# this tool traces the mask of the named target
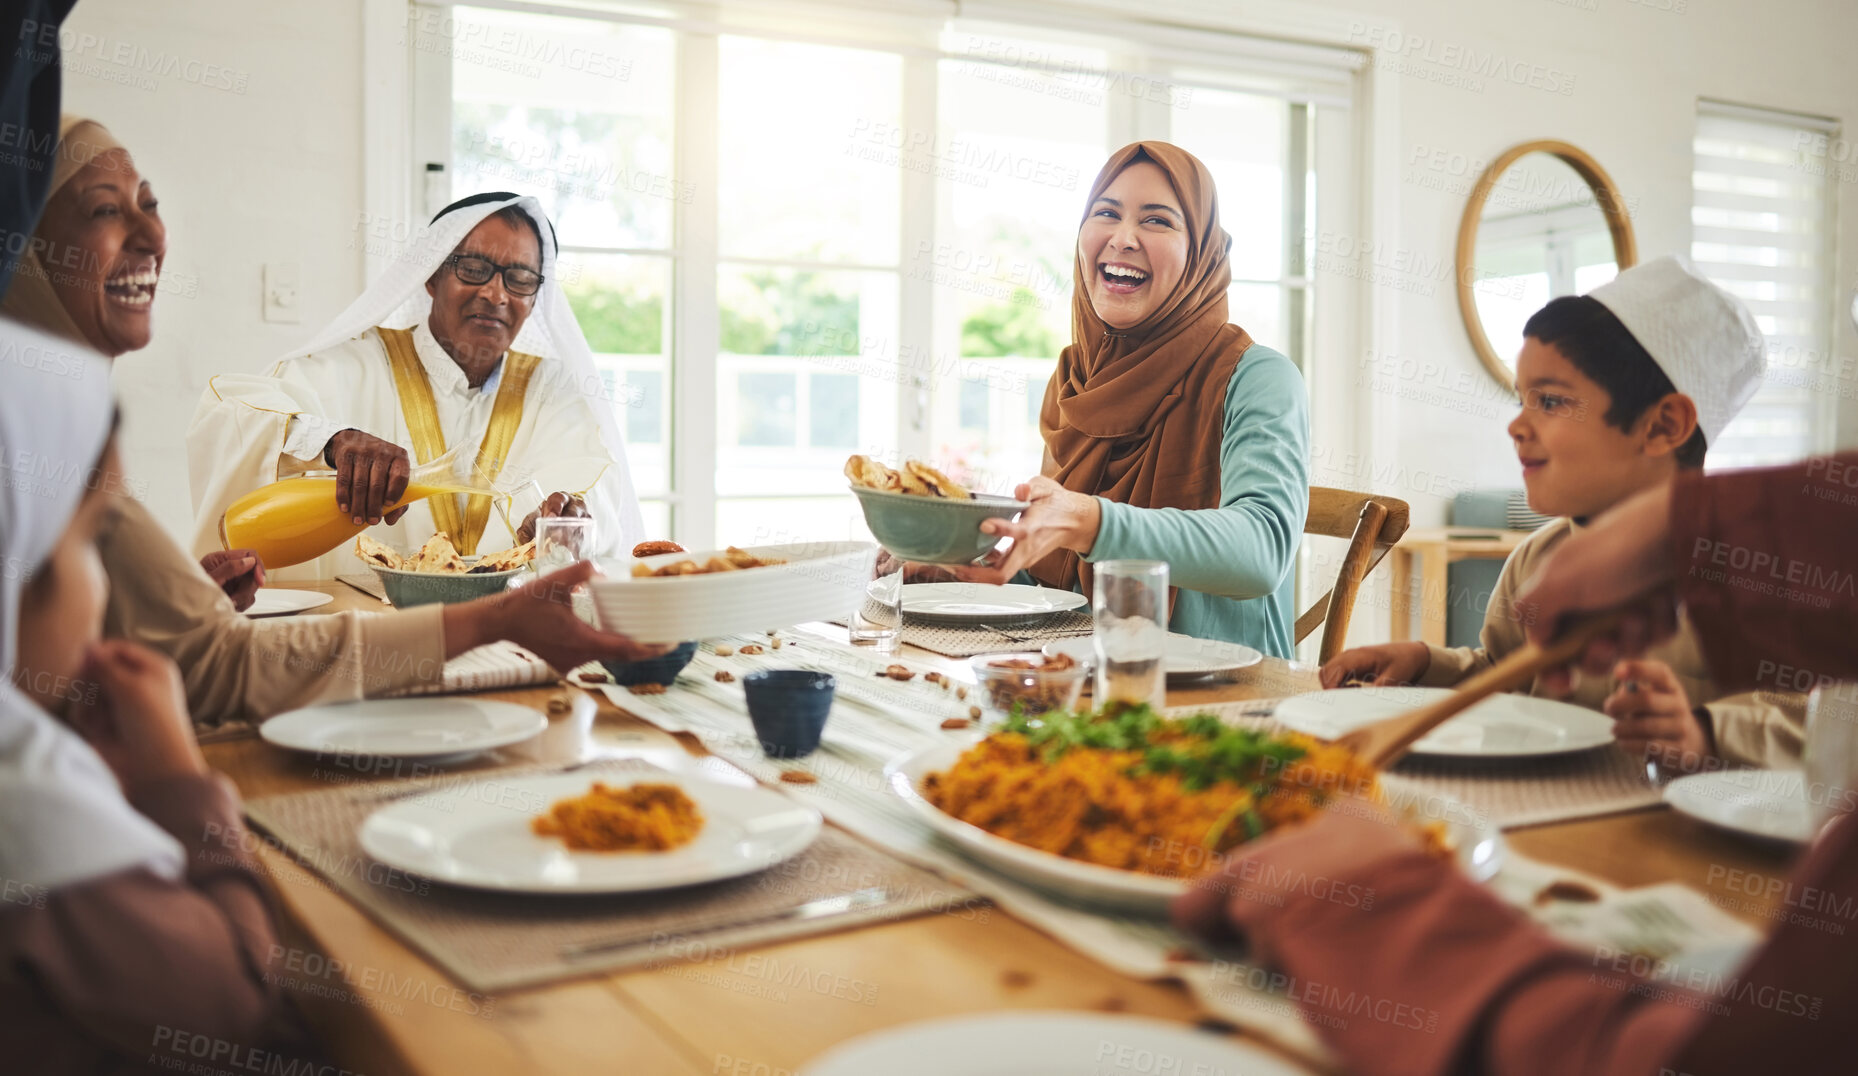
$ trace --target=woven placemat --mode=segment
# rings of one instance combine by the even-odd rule
[[[1613,745],[1585,751],[1548,757],[1509,759],[1459,759],[1406,756],[1392,770],[1407,783],[1458,800],[1484,816],[1501,829],[1512,829],[1636,810],[1662,803],[1662,790],[1647,778],[1644,765]],[[1254,716],[1270,704],[1252,701],[1182,708],[1182,712],[1212,712],[1229,719],[1275,731],[1285,731],[1269,718]]]
[[[286,794],[247,801],[246,814],[304,866],[316,872],[380,923],[470,989],[490,993],[647,965],[676,963],[744,945],[761,944],[946,909],[970,902],[973,894],[827,825],[807,852],[765,871],[730,881],[649,893],[602,896],[546,896],[486,892],[445,886],[389,869],[365,855],[357,838],[363,821],[397,791],[442,786],[470,796],[473,782],[491,783],[562,771],[560,766],[528,766],[399,782]],[[842,915],[810,921],[754,922],[795,905],[873,887],[888,890],[890,902]],[[663,772],[639,760],[613,760],[575,768],[590,778],[641,777]],[[577,956],[568,949],[635,937],[649,939],[647,944]],[[743,926],[710,929],[731,920]]]
[[[900,638],[902,642],[950,657],[958,658],[990,653],[1037,650],[1049,641],[1089,635],[1093,629],[1093,617],[1088,611],[1070,610],[1045,617],[1025,626],[997,625],[1016,638],[983,628],[929,624],[911,620],[907,614]]]

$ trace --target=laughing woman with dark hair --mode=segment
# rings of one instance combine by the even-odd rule
[[[1289,657],[1294,644],[1293,567],[1308,507],[1308,403],[1301,374],[1291,361],[1228,321],[1229,235],[1220,225],[1214,182],[1204,164],[1177,145],[1148,141],[1124,146],[1105,163],[1089,194],[1075,252],[1072,337],[1047,388],[1039,423],[1047,448],[1044,471],[1016,491],[1032,505],[1017,521],[991,520],[982,529],[1016,541],[986,566],[959,569],[965,580],[1004,583],[1023,570],[1044,585],[1090,592],[1089,562],[1117,559],[1167,560],[1174,589],[1169,626],[1177,632],[1247,644],[1274,656]]]

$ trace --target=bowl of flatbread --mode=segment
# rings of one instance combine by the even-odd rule
[[[970,491],[930,465],[907,459],[901,469],[893,469],[864,455],[852,455],[844,466],[853,493],[859,498],[867,525],[878,542],[895,557],[914,562],[949,565],[967,564],[991,550],[1000,539],[980,531],[980,523],[989,518],[1010,519],[1028,507],[1028,502]]]
[[[375,571],[390,602],[399,609],[426,604],[464,602],[505,590],[514,578],[526,571],[535,554],[534,541],[482,557],[463,557],[444,533],[435,534],[416,552],[406,555],[364,535],[357,536],[354,554]]]

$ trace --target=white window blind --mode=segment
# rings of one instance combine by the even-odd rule
[[[1700,271],[1747,303],[1768,341],[1768,368],[1763,385],[1709,451],[1709,469],[1740,468],[1794,460],[1822,448],[1831,423],[1824,409],[1830,393],[1834,286],[1833,187],[1825,146],[1839,133],[1831,123],[1797,115],[1705,102],[1699,108],[1694,144],[1692,260]]]

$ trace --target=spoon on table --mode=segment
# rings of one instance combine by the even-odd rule
[[[1572,661],[1591,640],[1616,626],[1625,612],[1618,610],[1579,622],[1547,646],[1531,642],[1461,684],[1452,694],[1431,704],[1368,724],[1334,741],[1377,768],[1385,768],[1407,752],[1414,743],[1442,723],[1493,694],[1508,691],[1525,684],[1546,669]]]

